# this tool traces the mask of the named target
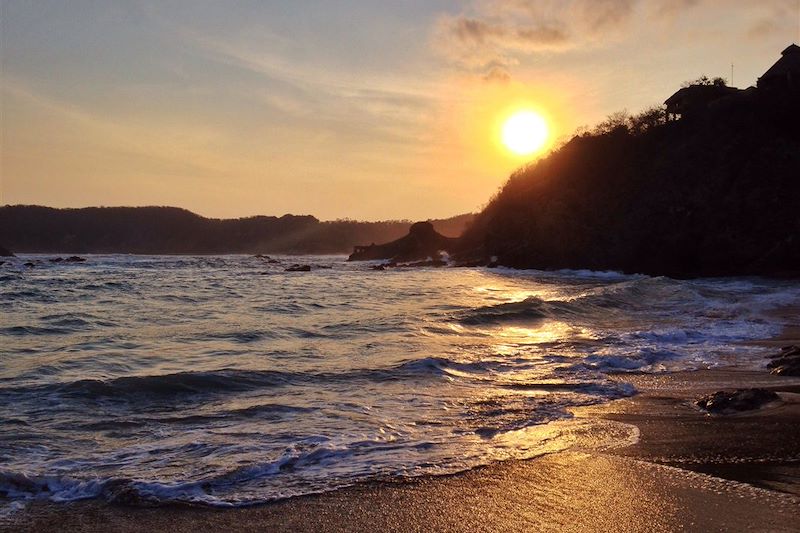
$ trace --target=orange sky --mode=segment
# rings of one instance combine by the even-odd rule
[[[652,0],[520,0],[314,3],[258,2],[111,2],[33,2],[10,0],[0,3],[2,49],[0,203],[80,207],[92,205],[176,205],[213,217],[292,213],[314,215],[323,219],[417,219],[444,217],[479,209],[515,169],[529,160],[512,154],[498,142],[501,120],[520,107],[534,108],[548,118],[554,141],[621,108],[634,111],[664,100],[685,80],[704,75],[729,77],[734,62],[734,86],[752,85],[790,42],[800,42],[800,0]]]

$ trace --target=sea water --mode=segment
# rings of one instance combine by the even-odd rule
[[[749,278],[682,281],[667,278],[582,271],[553,272],[450,268],[370,270],[371,263],[347,263],[342,256],[280,257],[278,264],[250,256],[211,257],[90,255],[84,264],[49,263],[44,255],[12,259],[0,267],[0,507],[11,510],[37,497],[58,501],[92,498],[139,503],[188,501],[220,506],[244,505],[331,489],[361,481],[455,472],[499,460],[531,457],[560,447],[574,427],[566,425],[572,408],[636,394],[633,387],[608,373],[657,372],[728,365],[763,366],[764,351],[742,341],[770,337],[781,330],[769,312],[780,306],[800,304],[800,288],[793,282]],[[291,263],[311,264],[311,272],[285,272]]]

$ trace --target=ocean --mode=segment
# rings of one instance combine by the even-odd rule
[[[240,254],[214,257],[89,255],[83,264],[50,263],[47,256],[26,255],[0,264],[0,513],[14,511],[33,499],[60,501],[94,498],[144,505],[165,502],[192,502],[218,506],[239,506],[329,490],[358,482],[452,473],[500,460],[527,458],[576,445],[583,433],[600,431],[574,420],[569,409],[633,395],[636,388],[609,374],[650,373],[724,366],[763,367],[764,350],[745,341],[770,337],[781,331],[769,312],[783,305],[800,305],[800,288],[795,282],[754,278],[683,280],[608,272],[446,268],[370,270],[371,263],[349,263],[341,256],[277,257],[278,263]],[[603,430],[609,446],[635,438],[628,428],[609,423]],[[311,272],[285,272],[292,263],[310,264]]]

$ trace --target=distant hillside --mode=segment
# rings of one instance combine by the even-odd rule
[[[656,108],[632,119],[616,115],[592,133],[576,136],[553,154],[513,175],[466,232],[460,245],[463,258],[496,256],[500,264],[522,268],[557,269],[561,268],[606,269],[678,276],[762,274],[800,274],[800,94],[783,89],[768,90],[758,87],[701,107],[679,120],[666,122],[663,108]]]
[[[394,240],[407,234],[411,221],[361,222],[348,220],[323,222],[312,216],[285,215],[281,217],[261,216],[236,219],[215,219],[205,218],[186,210],[172,207],[100,207],[76,209],[59,209],[37,206],[0,206],[0,243],[15,252],[72,253],[197,254],[232,253],[289,253],[306,254],[321,253],[350,253],[355,245]],[[431,221],[439,232],[451,236],[459,236],[475,215],[462,215],[451,218]]]

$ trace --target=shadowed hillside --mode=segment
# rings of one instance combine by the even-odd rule
[[[183,209],[168,207],[128,207],[68,209],[58,209],[36,206],[5,206],[0,209],[0,242],[15,252],[181,254],[246,253],[287,253],[310,254],[351,252],[353,245],[364,242],[381,242],[393,240],[405,235],[412,224],[408,221],[362,222],[346,220],[322,222],[311,216],[285,215],[281,217],[260,216],[236,219],[208,219]],[[461,215],[448,219],[432,221],[437,230],[447,235],[458,236],[474,215]]]
[[[500,264],[514,267],[550,269],[569,268],[607,269],[679,276],[800,273],[800,97],[795,90],[759,88],[742,91],[696,110],[678,120],[665,122],[664,111],[657,108],[634,119],[614,115],[592,133],[577,136],[548,157],[514,174],[467,231],[460,245],[462,257],[497,257]]]

